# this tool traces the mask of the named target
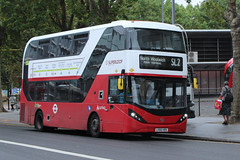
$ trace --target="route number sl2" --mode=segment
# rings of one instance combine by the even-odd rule
[[[180,58],[171,58],[171,66],[176,67],[180,67],[181,63],[181,62]]]

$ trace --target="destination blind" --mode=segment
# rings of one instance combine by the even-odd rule
[[[182,57],[163,56],[147,55],[140,55],[139,58],[140,69],[150,69],[167,70],[171,70],[182,71],[183,69],[183,61]]]

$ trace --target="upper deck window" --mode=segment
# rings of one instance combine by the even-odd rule
[[[171,31],[152,29],[132,28],[127,28],[128,37],[127,38],[127,44],[128,44],[127,48],[134,50],[144,50],[159,51],[163,51],[176,52],[185,53],[185,49],[183,36],[181,32]]]
[[[61,36],[57,37],[53,37],[51,38],[33,41],[28,45],[25,56],[25,61],[28,60],[40,59],[58,57],[68,56],[75,55],[79,55],[82,51],[86,44],[88,40],[88,33],[80,33],[82,34],[77,33],[79,34]]]

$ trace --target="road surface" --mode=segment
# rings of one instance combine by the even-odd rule
[[[184,140],[172,138],[160,137],[153,137],[149,139],[144,139],[140,136],[136,135],[106,134],[101,138],[93,138],[79,131],[69,130],[58,130],[51,132],[37,132],[34,128],[27,125],[11,124],[6,124],[0,123],[0,132],[1,136],[0,141],[0,159],[9,160],[66,160],[87,160],[92,159],[107,160],[111,159],[116,160],[161,160],[159,159],[168,160],[178,159],[191,160],[224,160],[228,159],[235,160],[239,160],[240,154],[240,144],[221,143],[202,141]]]

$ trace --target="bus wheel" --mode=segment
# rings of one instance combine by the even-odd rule
[[[38,111],[35,117],[35,121],[34,122],[35,127],[38,131],[42,131],[41,132],[45,130],[45,128],[43,124],[43,115],[42,111]]]
[[[90,119],[89,124],[89,128],[88,126],[89,133],[90,133],[92,137],[99,137],[100,135],[100,120],[97,114],[93,114]]]

